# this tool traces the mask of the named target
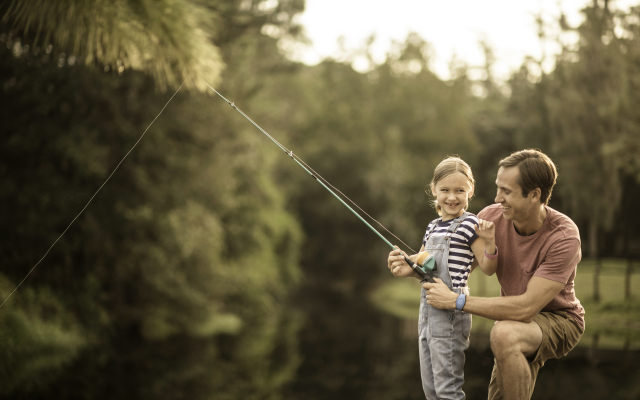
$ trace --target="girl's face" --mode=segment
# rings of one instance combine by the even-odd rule
[[[440,180],[436,185],[431,187],[432,193],[436,198],[437,203],[440,207],[443,221],[453,219],[463,214],[464,210],[473,194],[473,188],[468,178],[460,172],[456,172]]]

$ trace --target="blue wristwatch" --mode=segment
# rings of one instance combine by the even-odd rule
[[[466,302],[466,296],[465,294],[461,294],[457,297],[456,302],[456,309],[460,311],[462,311],[463,308]]]

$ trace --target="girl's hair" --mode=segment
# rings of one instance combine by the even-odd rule
[[[428,190],[425,190],[427,194],[432,195],[431,188],[435,188],[438,182],[448,176],[458,172],[464,175],[468,179],[473,189],[475,182],[470,166],[462,159],[456,156],[449,156],[439,163],[434,171],[434,175]],[[442,215],[442,209],[437,203],[437,197],[432,203],[439,215]],[[468,202],[464,209],[466,211],[468,207]]]

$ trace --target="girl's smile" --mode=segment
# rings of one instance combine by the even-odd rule
[[[440,180],[437,183],[432,189],[432,193],[436,198],[438,204],[442,210],[442,220],[444,221],[452,219],[462,215],[468,203],[469,199],[473,194],[473,188],[468,178],[463,174],[458,171]]]

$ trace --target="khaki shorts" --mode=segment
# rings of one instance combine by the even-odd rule
[[[568,354],[578,343],[583,333],[583,331],[573,319],[565,311],[558,311],[554,312],[544,312],[540,313],[534,317],[534,321],[540,326],[543,334],[542,342],[536,354],[533,359],[529,358],[529,362],[531,377],[531,385],[529,391],[529,399],[531,398],[539,369],[543,366],[546,360],[554,358],[559,358]],[[489,388],[488,400],[499,400],[503,398],[498,385],[497,377],[499,372],[495,360]]]

